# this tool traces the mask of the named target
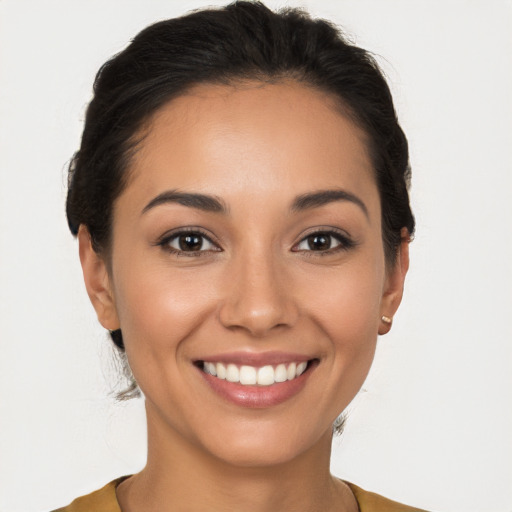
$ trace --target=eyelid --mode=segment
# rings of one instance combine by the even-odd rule
[[[348,250],[354,247],[357,243],[346,231],[330,226],[319,226],[309,229],[300,235],[300,239],[293,245],[292,250],[293,252],[312,253],[317,253],[318,255],[325,254],[331,254],[338,251]],[[338,246],[322,251],[318,251],[299,249],[296,248],[309,237],[317,234],[323,234],[331,236],[339,242]]]
[[[197,256],[201,255],[202,253],[221,252],[222,250],[219,244],[212,235],[203,228],[196,226],[183,226],[169,230],[166,232],[157,239],[154,245],[159,246],[171,253],[178,255]],[[210,249],[195,251],[184,251],[174,248],[169,245],[169,242],[183,234],[195,234],[199,235],[205,239],[215,247],[215,249]]]
[[[196,226],[182,226],[167,231],[156,240],[153,245],[160,246],[165,250],[176,255],[199,256],[214,252],[224,252],[216,237],[203,228]],[[307,253],[319,255],[331,254],[340,251],[345,251],[354,247],[357,243],[346,231],[330,226],[318,226],[309,229],[302,233],[300,239],[292,246],[291,251],[296,252]],[[197,234],[205,239],[215,247],[214,249],[203,249],[196,251],[183,251],[172,247],[168,244],[171,240],[187,233]],[[324,234],[332,237],[340,243],[329,249],[316,251],[303,249],[297,247],[309,237],[317,234]]]

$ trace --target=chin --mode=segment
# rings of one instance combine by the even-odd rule
[[[258,468],[276,466],[288,463],[306,456],[311,451],[320,444],[325,443],[329,448],[332,436],[332,426],[328,425],[324,430],[312,430],[300,424],[290,425],[285,423],[276,425],[271,422],[260,422],[256,421],[240,425],[236,428],[230,428],[225,434],[217,428],[215,436],[209,435],[204,447],[208,451],[215,457],[232,466],[248,468]]]

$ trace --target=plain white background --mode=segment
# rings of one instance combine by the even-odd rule
[[[351,407],[345,436],[334,441],[332,468],[337,475],[392,498],[437,512],[512,512],[512,150],[512,67],[512,3],[508,0],[341,0],[314,0],[289,3],[306,7],[314,14],[337,21],[358,44],[376,53],[391,82],[399,115],[410,142],[413,173],[412,201],[418,224],[406,294],[390,335],[380,338],[377,356],[369,379]],[[78,147],[84,113],[95,72],[103,62],[148,23],[219,1],[0,0],[0,512],[39,512],[60,506],[116,477],[140,470],[145,459],[145,430],[142,400],[119,405],[108,394],[117,380],[108,341],[96,321],[82,284],[75,240],[68,234],[64,213],[66,163]],[[270,6],[288,5],[272,0]]]

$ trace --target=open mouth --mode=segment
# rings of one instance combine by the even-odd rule
[[[295,380],[308,370],[317,360],[313,359],[308,361],[283,363],[275,365],[267,365],[259,367],[229,363],[202,361],[197,361],[196,365],[205,373],[215,377],[218,379],[247,386],[270,386],[274,384]]]

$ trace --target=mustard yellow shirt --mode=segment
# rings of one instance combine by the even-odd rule
[[[85,496],[78,498],[66,507],[53,511],[54,512],[121,512],[116,496],[116,486],[128,477],[121,477],[111,482],[99,490]],[[427,512],[423,510],[407,506],[385,498],[379,495],[364,490],[352,484],[347,482],[355,497],[359,507],[360,512]]]

